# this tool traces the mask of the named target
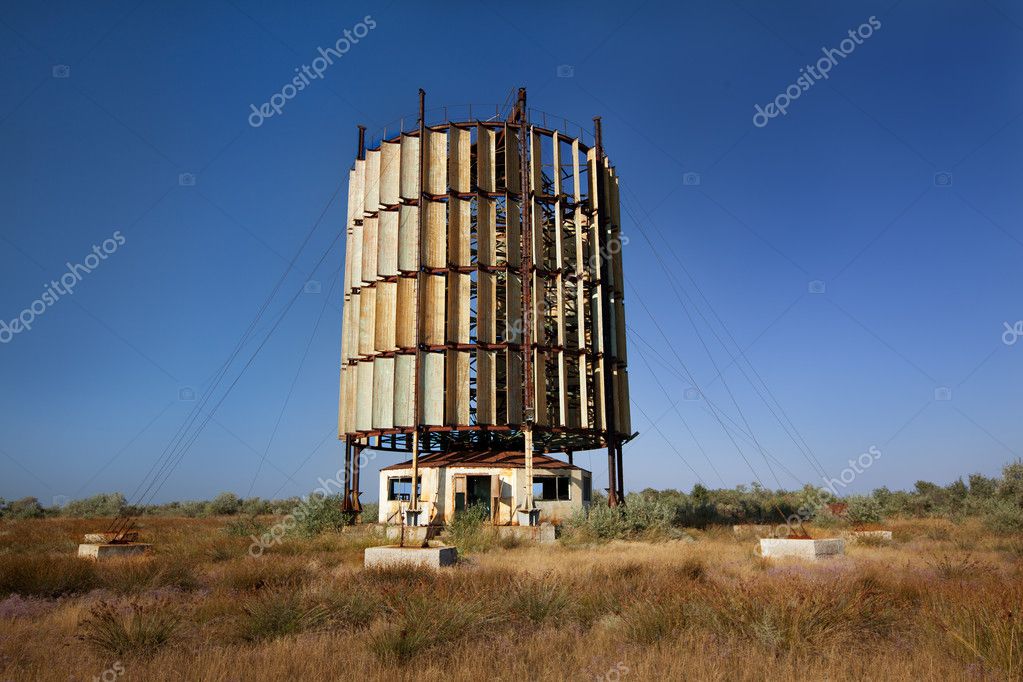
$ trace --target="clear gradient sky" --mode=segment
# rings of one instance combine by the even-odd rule
[[[68,295],[51,295],[28,329],[0,337],[0,435],[0,497],[54,499],[136,489],[256,312],[345,177],[356,151],[356,124],[377,128],[415,110],[417,88],[426,89],[429,106],[502,103],[514,87],[528,87],[530,106],[583,124],[602,114],[606,147],[623,181],[626,279],[634,426],[642,435],[626,448],[626,489],[735,485],[755,479],[777,486],[758,449],[736,434],[741,456],[707,403],[748,430],[779,463],[771,467],[786,488],[820,478],[744,377],[762,378],[809,449],[832,477],[872,446],[882,454],[848,489],[911,486],[919,478],[945,482],[973,471],[993,474],[1023,452],[1023,347],[1005,327],[1023,319],[1023,167],[1023,6],[1006,0],[862,2],[411,3],[211,2],[5,2],[0,8],[0,316],[8,325],[76,264],[93,264]],[[345,190],[333,201],[271,309],[276,311],[310,279],[321,285],[301,295],[156,499],[209,498],[222,490],[267,497],[303,494],[337,471],[342,450],[336,439],[340,242],[313,268],[344,225]],[[368,15],[376,26],[257,129],[248,116]],[[783,114],[755,125],[753,116],[873,16],[880,27],[804,89]],[[598,451],[576,457],[604,486],[606,461]],[[367,501],[376,496],[375,469],[396,459],[381,453],[364,477]],[[702,400],[688,392],[682,362],[706,392]]]

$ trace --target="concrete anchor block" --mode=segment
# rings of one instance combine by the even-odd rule
[[[891,542],[893,537],[891,530],[860,530],[851,532],[855,540],[862,539],[875,540],[883,542]]]
[[[509,539],[513,538],[522,543],[555,544],[560,533],[559,526],[546,522],[536,526],[494,526],[493,528],[498,537],[502,539]]]
[[[399,541],[402,537],[404,527],[404,543],[407,545],[422,545],[435,538],[439,533],[441,529],[436,526],[402,526],[398,524],[387,526],[385,532],[386,539],[390,541]]]
[[[797,558],[812,561],[829,558],[844,554],[845,546],[845,541],[839,538],[823,539],[798,539],[776,538],[765,538],[760,540],[761,555],[768,558]]]
[[[449,546],[425,547],[402,547],[393,545],[366,548],[364,556],[364,567],[379,567],[405,565],[423,568],[434,569],[454,565],[457,560],[457,551],[455,547]]]
[[[115,558],[122,558],[142,556],[150,552],[152,545],[144,543],[121,543],[115,544],[83,543],[78,546],[78,557],[99,561]]]

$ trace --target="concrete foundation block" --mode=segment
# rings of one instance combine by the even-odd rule
[[[455,547],[448,546],[426,547],[402,547],[393,545],[367,548],[364,555],[364,567],[379,567],[405,565],[433,569],[454,565],[457,560],[457,551]]]
[[[765,538],[760,540],[761,555],[770,558],[797,558],[807,560],[815,560],[828,558],[844,554],[845,541],[837,538],[827,539],[799,539]]]
[[[539,509],[526,510],[520,509],[516,511],[516,519],[519,526],[528,527],[539,525],[540,511]]]
[[[404,540],[406,545],[424,544],[438,536],[442,528],[435,526],[404,526]],[[402,527],[399,523],[398,525],[387,525],[385,535],[386,539],[390,541],[399,541],[402,537]]]
[[[100,561],[115,558],[121,558],[141,556],[150,552],[152,545],[144,543],[121,543],[117,544],[83,543],[78,546],[78,557]]]
[[[854,539],[862,539],[873,540],[883,542],[892,542],[892,531],[888,530],[860,530],[858,531],[853,531],[852,535]]]
[[[522,543],[554,544],[557,540],[559,533],[559,528],[551,523],[543,523],[538,526],[495,526],[494,530],[499,538],[514,538]]]

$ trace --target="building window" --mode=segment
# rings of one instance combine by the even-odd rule
[[[583,490],[582,495],[583,502],[592,502],[592,478],[588,475],[583,476],[582,486]]]
[[[571,499],[570,495],[571,481],[570,476],[535,476],[533,479],[533,496],[535,501],[566,501]]]
[[[388,495],[387,499],[390,501],[410,501],[412,477],[390,477],[388,480]],[[417,487],[417,496],[421,497],[421,488],[422,480],[420,476]]]

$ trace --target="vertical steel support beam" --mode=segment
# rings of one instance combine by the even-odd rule
[[[608,240],[610,233],[610,214],[606,211],[607,199],[605,187],[604,156],[602,142],[601,117],[594,117],[595,159],[593,171],[596,175],[596,197],[598,216],[598,256],[601,260],[600,283],[601,281],[602,305],[603,369],[602,375],[606,438],[608,457],[608,505],[616,508],[620,502],[618,491],[619,487],[619,477],[616,473],[617,446],[616,399],[614,394],[613,365],[614,359],[610,352],[612,334],[616,333],[611,324],[612,317],[613,297],[611,286],[611,261]]]
[[[533,438],[532,429],[535,418],[535,378],[533,374],[533,327],[535,320],[532,299],[532,281],[534,265],[533,261],[531,207],[532,194],[529,155],[529,130],[525,87],[518,90],[517,116],[519,127],[519,158],[521,206],[520,210],[521,228],[520,232],[521,246],[520,274],[521,278],[523,326],[521,343],[524,386],[523,395],[524,407],[523,412],[524,450],[527,488],[524,506],[527,511],[534,509],[533,488]]]
[[[422,177],[426,172],[424,165],[427,141],[427,91],[419,87],[419,140],[418,217],[419,224],[415,237],[415,255],[416,261],[415,284],[415,344],[415,389],[412,401],[413,426],[412,435],[412,489],[408,496],[408,510],[417,513],[419,509],[419,496],[414,492],[419,479],[419,371],[421,355],[418,318],[422,308],[422,276],[422,224],[426,219],[427,214],[422,187]]]
[[[352,445],[350,439],[346,436],[344,447],[344,475],[342,497],[341,503],[342,505],[342,511],[351,511],[351,475]]]
[[[625,498],[623,464],[623,448],[621,442],[616,442],[617,468],[617,479],[618,497],[620,502],[624,504]]]
[[[354,450],[352,461],[351,489],[352,505],[352,510],[357,513],[362,513],[360,482],[360,476],[363,447],[359,447]]]
[[[416,240],[417,267],[416,282],[416,307],[414,316],[415,324],[415,374],[413,407],[414,427],[412,442],[412,477],[409,510],[415,513],[419,511],[419,498],[417,487],[419,472],[420,424],[420,361],[421,357],[419,316],[422,309],[423,273],[422,242],[423,227],[426,215],[425,193],[423,179],[425,171],[424,158],[426,143],[425,106],[425,91],[419,88],[419,132],[420,142],[419,146],[418,203],[418,222]]]

